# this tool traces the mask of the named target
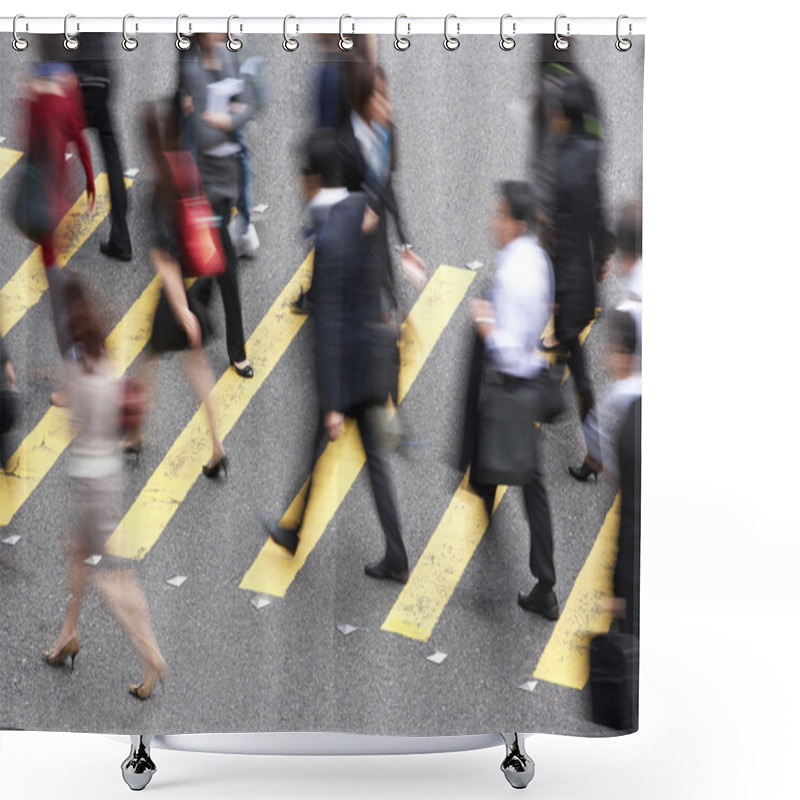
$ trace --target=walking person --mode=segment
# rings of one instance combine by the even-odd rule
[[[238,77],[236,60],[224,45],[225,35],[212,33],[197,33],[199,52],[181,56],[179,89],[181,105],[189,131],[189,140],[196,142],[197,163],[213,213],[221,219],[220,234],[225,254],[226,266],[224,273],[217,278],[224,307],[228,361],[239,376],[253,378],[253,368],[246,354],[238,276],[238,257],[229,233],[233,204],[237,201],[239,189],[237,157],[241,149],[236,134],[256,112],[250,84]],[[211,284],[203,283],[203,292],[210,296]]]
[[[337,440],[343,433],[346,418],[350,417],[357,424],[366,455],[367,469],[385,541],[385,552],[382,559],[365,567],[366,575],[405,583],[408,578],[408,561],[387,465],[371,410],[386,399],[375,385],[376,344],[373,333],[381,318],[380,295],[380,274],[368,253],[365,232],[373,217],[368,213],[366,197],[361,193],[348,193],[337,180],[337,144],[335,134],[322,128],[311,135],[306,146],[304,177],[307,200],[311,201],[325,189],[330,202],[325,222],[317,237],[315,257],[315,308],[314,312],[316,380],[320,413],[314,443],[312,468],[329,442]],[[296,552],[302,527],[302,518],[297,527],[288,529],[267,518],[265,525],[268,534],[278,544],[292,553]],[[305,493],[302,512],[304,516],[311,487],[309,479]]]
[[[493,225],[493,234],[498,251],[496,276],[489,300],[476,300],[471,303],[470,310],[476,334],[467,395],[467,411],[460,467],[471,465],[471,475],[480,472],[481,456],[478,405],[483,385],[492,374],[497,374],[507,389],[526,388],[547,368],[548,362],[537,347],[537,342],[550,316],[554,293],[551,262],[533,232],[533,198],[530,184],[518,181],[506,181],[500,185]],[[530,591],[518,593],[518,604],[525,610],[536,613],[551,621],[558,619],[560,612],[554,588],[556,582],[552,520],[541,467],[541,458],[536,457],[536,466],[527,477],[522,489],[530,530],[530,569],[537,581]],[[471,476],[473,487],[483,499],[490,520],[495,501],[497,486],[481,483]]]
[[[111,112],[113,78],[105,45],[107,34],[86,32],[78,34],[79,47],[73,51],[65,51],[63,47],[63,37],[53,37],[53,46],[61,53],[54,56],[55,61],[65,57],[76,72],[80,86],[87,129],[96,129],[108,178],[111,207],[110,215],[111,225],[108,239],[100,242],[100,251],[107,257],[125,262],[132,261],[132,247],[127,221],[128,199],[124,179],[123,167]]]
[[[70,145],[76,146],[86,179],[86,190],[90,211],[95,205],[95,188],[91,158],[83,132],[85,126],[80,87],[73,71],[65,62],[45,62],[39,64],[35,72],[25,84],[23,98],[23,117],[26,122],[26,174],[23,179],[22,192],[17,201],[17,225],[40,247],[49,291],[57,343],[62,359],[68,359],[71,345],[63,294],[66,278],[57,262],[58,243],[55,235],[58,222],[66,211],[69,203],[67,191],[69,184],[66,158]],[[65,406],[69,401],[68,389],[63,388],[49,396],[52,405]]]
[[[72,424],[74,433],[70,451],[69,471],[76,491],[76,518],[69,538],[68,553],[70,595],[62,628],[52,647],[44,652],[45,661],[52,666],[62,666],[69,658],[73,669],[79,651],[78,622],[85,593],[91,582],[98,588],[111,612],[119,622],[141,659],[144,677],[140,683],[130,685],[129,692],[141,700],[148,699],[157,683],[167,674],[167,664],[158,646],[150,621],[146,598],[134,573],[123,561],[105,553],[106,543],[119,521],[122,492],[122,472],[119,451],[119,431],[121,404],[120,383],[112,377],[105,350],[103,333],[95,306],[81,283],[74,276],[69,278],[64,291],[69,327],[76,354],[75,360],[69,364]],[[99,565],[90,568],[84,561],[92,555],[102,555]]]
[[[151,261],[162,282],[162,291],[154,314],[149,352],[143,372],[148,395],[153,396],[157,358],[173,351],[181,353],[184,368],[197,399],[205,409],[211,438],[212,457],[202,468],[203,474],[211,478],[227,473],[229,464],[218,428],[216,412],[211,394],[214,378],[203,347],[210,340],[211,330],[207,305],[210,297],[208,286],[212,278],[197,278],[187,293],[184,282],[184,267],[180,255],[179,233],[176,224],[177,189],[167,161],[166,153],[175,152],[179,146],[178,119],[174,107],[170,104],[162,134],[156,109],[152,104],[146,108],[144,117],[147,143],[155,170],[152,205],[152,242],[150,250]],[[139,428],[127,434],[122,449],[132,453],[142,452],[142,433]]]

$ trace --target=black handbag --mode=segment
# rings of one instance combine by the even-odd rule
[[[535,381],[506,378],[502,383],[487,383],[483,388],[479,411],[477,462],[473,467],[475,481],[490,485],[525,485],[531,483],[538,472],[539,459],[538,432],[535,423],[539,393]]]
[[[606,634],[595,636],[590,643],[590,682],[592,716],[593,722],[618,730],[636,730],[638,726],[638,688],[639,654],[638,639],[630,634],[620,632],[613,629]]]
[[[48,186],[48,171],[35,161],[28,159],[25,163],[23,174],[18,188],[13,211],[13,218],[16,226],[30,240],[39,242],[48,235],[52,234],[56,226],[55,211],[51,197],[51,192]]]

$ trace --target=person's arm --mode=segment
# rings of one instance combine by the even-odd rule
[[[76,80],[74,89],[70,96],[71,102],[70,121],[71,125],[70,138],[76,145],[81,163],[86,177],[86,190],[91,207],[93,208],[95,203],[95,186],[91,156],[84,132],[87,126],[83,106],[82,92]]]

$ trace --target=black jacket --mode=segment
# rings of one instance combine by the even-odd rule
[[[322,411],[348,412],[371,401],[370,373],[375,329],[380,322],[379,275],[372,261],[367,256],[366,245],[361,229],[366,203],[365,195],[356,192],[334,205],[317,237],[314,261],[314,308],[317,390]]]

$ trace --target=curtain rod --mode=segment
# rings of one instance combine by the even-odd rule
[[[428,34],[445,35],[445,18],[408,16],[392,17],[360,17],[345,15],[343,19],[336,17],[232,17],[206,17],[180,15],[180,32],[184,35],[203,32],[229,32],[237,35],[258,34],[289,34],[293,36],[318,33],[343,34],[363,33],[390,34],[397,32],[402,36]],[[560,16],[556,17],[514,17],[506,14],[503,25],[506,35],[553,34],[557,25],[560,36],[593,35],[615,36],[619,31],[625,37],[645,34],[646,17],[601,18]],[[17,35],[65,33],[65,25],[72,36],[84,32],[123,33],[123,17],[97,17],[74,15],[63,17],[30,17],[19,15],[16,26]],[[501,17],[460,17],[450,14],[448,22],[449,35],[500,34]],[[147,33],[176,33],[178,17],[139,17],[129,14],[125,28],[128,35]],[[14,17],[0,17],[0,34],[14,32]]]

